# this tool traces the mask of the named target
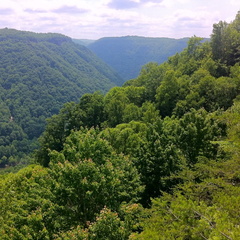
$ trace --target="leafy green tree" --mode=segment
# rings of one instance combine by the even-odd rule
[[[134,104],[139,107],[141,107],[141,106],[145,100],[146,88],[143,86],[139,87],[131,86],[126,86],[122,88],[126,94],[126,95],[130,102]]]
[[[137,107],[135,104],[131,103],[127,105],[124,110],[123,115],[123,122],[127,123],[135,120],[136,121],[140,120],[141,118],[141,108]]]
[[[117,87],[113,88],[106,94],[104,101],[105,110],[107,115],[108,121],[108,125],[111,127],[113,127],[117,125],[118,124],[123,122],[123,114],[125,107],[129,104],[129,100],[123,88]]]
[[[152,124],[158,121],[160,117],[160,113],[158,109],[157,111],[156,105],[153,103],[147,101],[145,102],[144,102],[141,109],[142,113],[142,121],[145,123],[150,123]]]
[[[166,116],[170,116],[175,106],[178,99],[178,93],[179,87],[175,76],[174,75],[174,71],[171,71],[167,72],[161,84],[157,90],[156,99],[158,105],[160,110],[160,114],[165,117]]]
[[[236,175],[239,170],[238,161],[232,159],[222,162],[210,161],[201,164],[197,164],[194,171],[188,171],[186,182],[176,188],[173,194],[165,194],[160,198],[153,199],[151,209],[147,210],[148,218],[143,218],[142,223],[143,231],[139,234],[133,234],[130,239],[157,239],[160,235],[162,239],[238,239],[240,235],[238,229],[238,212],[239,206],[238,202],[239,194],[239,183],[236,182]]]
[[[134,162],[140,174],[141,180],[145,188],[142,198],[143,203],[146,205],[149,203],[150,197],[154,197],[159,196],[162,190],[167,190],[174,184],[169,177],[172,174],[180,170],[183,163],[181,152],[176,145],[176,137],[174,134],[176,126],[176,120],[165,117],[164,121],[157,117],[156,120],[152,123],[135,122],[133,121],[127,124],[122,124],[118,125],[114,128],[107,128],[100,134],[110,142],[114,149],[119,153],[127,154],[134,158]]]
[[[89,238],[88,231],[88,229],[83,229],[83,227],[82,227],[78,225],[78,226],[74,228],[64,232],[61,232],[55,235],[54,239],[59,240],[85,240]]]
[[[221,21],[217,24],[214,24],[212,33],[211,38],[212,41],[211,42],[213,57],[215,59],[221,59],[224,54],[225,54],[223,48],[223,41],[224,41],[223,37],[224,37],[223,35],[228,25],[226,22]]]
[[[75,118],[72,117],[72,112],[75,107],[75,103],[69,103],[65,105],[65,107],[61,109],[60,113],[57,115],[53,115],[49,120],[48,118],[48,123],[45,130],[43,134],[40,138],[39,140],[41,148],[36,152],[36,157],[38,162],[44,166],[48,166],[50,159],[49,154],[50,150],[52,150],[61,151],[66,138],[70,133],[72,128],[73,130],[75,126],[72,126],[70,120],[75,122]]]
[[[124,227],[124,222],[120,220],[117,213],[115,213],[110,210],[106,208],[103,208],[100,213],[96,220],[89,228],[89,232],[90,236],[89,239],[94,240],[121,240],[128,239],[125,228]]]
[[[211,43],[212,47],[213,59],[218,60],[223,64],[229,65],[232,66],[239,61],[240,54],[239,49],[240,42],[239,39],[240,31],[238,25],[239,27],[240,17],[240,12],[238,12],[235,19],[232,23],[229,24],[225,22],[221,21],[217,24],[213,24],[213,32],[211,36]]]
[[[239,93],[238,81],[240,80],[236,80],[232,78],[226,77],[219,77],[215,82],[214,95],[215,101],[215,105],[216,105],[215,109],[220,108],[226,110],[233,105],[233,101],[238,95]]]
[[[191,38],[190,38],[188,42],[188,46],[181,52],[176,62],[176,60],[174,61],[176,65],[173,65],[174,69],[176,72],[176,76],[186,75],[191,76],[201,65],[204,60],[205,57],[209,55],[209,50],[208,43],[202,43],[203,39],[195,36]],[[172,64],[171,60],[169,63]]]
[[[199,37],[193,36],[195,37],[190,38],[188,42],[188,45],[186,49],[188,56],[193,57],[197,60],[203,57],[204,56],[201,42],[204,39]]]
[[[49,120],[48,118],[48,123],[44,132],[40,138],[40,148],[37,152],[36,157],[37,155],[38,162],[45,166],[48,166],[49,160],[49,151],[54,150],[61,151],[66,138],[70,134],[72,130],[78,130],[82,127],[89,127],[87,128],[96,127],[101,127],[101,124],[105,121],[106,117],[103,100],[103,96],[100,92],[96,92],[92,94],[86,94],[81,97],[78,104],[71,102],[65,104],[58,115],[53,115]]]
[[[55,196],[58,196],[57,203],[64,207],[64,215],[68,216],[71,220],[71,224],[77,225],[79,222],[86,226],[88,221],[93,221],[97,213],[105,206],[113,210],[117,211],[122,201],[131,202],[137,201],[142,190],[138,173],[132,162],[129,158],[116,154],[107,141],[100,138],[95,129],[87,131],[73,132],[67,139],[62,152],[53,151],[51,154],[50,168],[50,172],[57,184],[54,189]]]
[[[136,79],[131,80],[127,82],[123,85],[124,87],[130,85],[132,85],[138,87],[145,87],[145,94],[144,99],[148,101],[154,101],[156,93],[156,91],[158,87],[162,81],[166,70],[165,68],[166,68],[165,64],[159,65],[157,63],[151,62],[142,67],[141,71],[139,75]]]
[[[159,121],[152,125],[148,125],[145,143],[141,142],[140,146],[134,154],[134,156],[136,159],[136,165],[141,176],[141,180],[146,187],[144,192],[142,196],[142,202],[145,206],[149,204],[150,198],[155,197],[161,195],[161,191],[168,191],[176,183],[174,179],[172,182],[171,175],[180,171],[184,163],[184,159],[181,152],[178,148],[175,142],[176,138],[173,133],[175,128],[176,121],[174,119],[166,118],[165,117],[164,121]]]
[[[222,211],[217,211],[216,206],[209,207],[202,201],[198,202],[191,199],[186,198],[179,193],[175,197],[171,196],[164,197],[161,199],[154,200],[154,203],[152,217],[146,221],[144,226],[145,230],[139,235],[131,239],[157,239],[160,235],[162,239],[201,239],[233,239],[239,236],[238,232],[234,229],[234,225],[230,224],[222,224],[221,222],[229,216]]]
[[[15,174],[10,173],[10,174],[4,176],[0,183],[1,204],[0,219],[0,231],[2,239],[51,239],[52,234],[58,229],[60,222],[55,214],[58,205],[53,203],[54,199],[54,196],[50,189],[52,185],[51,177],[49,179],[48,170],[41,167],[33,165],[34,166],[29,166],[21,170]]]
[[[164,194],[160,198],[152,199],[152,207],[145,212],[149,217],[142,218],[142,223],[143,231],[139,234],[135,233],[131,235],[130,239],[157,239],[160,235],[162,239],[238,239],[239,235],[238,224],[239,226],[238,215],[239,204],[238,201],[240,188],[239,187],[239,160],[238,156],[239,152],[239,103],[236,101],[234,106],[222,116],[227,123],[229,130],[227,138],[222,139],[218,142],[225,152],[228,153],[222,160],[204,160],[194,165],[192,170],[186,169],[177,176],[184,178],[184,183],[176,188],[172,194]]]
[[[106,119],[104,108],[104,104],[103,99],[104,101],[104,97],[100,92],[96,92],[92,94],[86,94],[81,97],[76,111],[77,111],[81,112],[82,116],[80,116],[83,126],[91,128],[92,127],[100,127],[101,125]]]
[[[216,104],[216,100],[215,89],[216,83],[215,78],[209,75],[204,76],[206,77],[202,77],[196,87],[196,90],[194,91],[198,92],[202,103],[201,105],[205,110],[210,111],[215,111],[213,110],[217,109]]]
[[[212,115],[208,115],[208,113],[203,109],[198,110],[193,109],[188,113],[187,113],[180,119],[178,124],[176,128],[176,141],[177,145],[181,150],[187,160],[187,164],[190,166],[198,161],[198,157],[203,156],[210,158],[216,156],[217,151],[216,146],[210,142],[215,140],[217,136],[221,133],[221,131],[216,121],[212,117]]]
[[[108,140],[111,145],[115,150],[118,153],[122,153],[126,155],[130,155],[134,156],[134,152],[138,151],[141,145],[144,145],[146,137],[147,128],[147,124],[135,121],[130,121],[132,122],[117,125],[115,128],[107,128],[100,133],[100,134],[103,138]]]

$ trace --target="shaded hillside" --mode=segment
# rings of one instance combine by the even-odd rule
[[[0,158],[7,158],[21,152],[24,147],[24,152],[28,152],[29,148],[26,141],[23,145],[23,141],[38,137],[42,132],[45,125],[45,119],[57,113],[64,103],[71,101],[77,101],[85,92],[93,92],[99,90],[105,92],[112,87],[121,83],[120,77],[115,73],[86,47],[73,43],[70,38],[59,34],[39,34],[8,29],[1,29],[0,34],[0,117]]]
[[[128,80],[137,77],[140,71],[142,66],[149,62],[153,62],[162,63],[168,59],[171,56],[178,52],[181,52],[187,45],[188,38],[179,39],[163,38],[150,38],[134,36],[127,36],[125,37],[113,37],[103,38],[96,41],[88,45],[91,50],[104,61],[112,67],[119,73],[124,80]]]

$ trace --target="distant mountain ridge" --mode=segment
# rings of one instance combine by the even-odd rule
[[[95,42],[97,40],[85,39],[72,39],[73,41],[74,42],[84,46],[87,46]]]
[[[170,38],[154,38],[135,36],[127,36],[123,37],[110,37],[102,38],[91,43],[86,46],[95,53],[99,57],[105,62],[118,72],[125,81],[137,77],[143,65],[149,62],[156,62],[160,64],[167,60],[171,56],[182,51],[187,45],[189,38],[176,39]]]

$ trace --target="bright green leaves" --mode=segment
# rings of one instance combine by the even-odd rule
[[[238,99],[237,98],[232,107],[227,110],[220,118],[223,122],[223,123],[227,125],[227,138],[217,142],[224,151],[228,154],[233,155],[236,159],[237,160],[238,159],[240,143],[240,130],[239,126],[240,116],[240,104]]]
[[[88,131],[74,132],[67,138],[63,151],[59,153],[55,151],[51,153],[51,157],[50,172],[56,182],[55,195],[59,197],[57,202],[64,206],[67,215],[71,218],[71,222],[86,224],[86,222],[94,220],[95,215],[105,206],[113,210],[118,210],[118,208],[123,201],[129,202],[137,200],[142,189],[137,171],[130,159],[121,155],[116,154],[107,141],[100,138],[94,129]]]
[[[163,121],[158,118],[154,124],[137,122],[133,121],[127,124],[121,124],[113,128],[107,128],[100,134],[108,140],[117,152],[127,154],[134,158],[134,163],[137,168],[141,178],[142,183],[145,185],[145,190],[142,196],[145,202],[150,199],[150,197],[158,196],[163,189],[168,189],[171,185],[168,177],[179,169],[181,164],[181,150],[176,147],[174,131],[175,127],[175,120],[165,118]]]
[[[239,36],[240,38],[239,23],[239,13],[240,15],[239,11],[235,19],[232,23],[228,24],[225,22],[220,21],[218,24],[214,24],[213,27],[213,32],[211,38],[212,39],[211,43],[212,47],[213,57],[215,60],[219,60],[222,64],[224,64],[232,66],[236,63],[239,62],[240,53],[239,49],[240,43]]]
[[[68,231],[58,234],[57,240],[87,240],[85,239],[94,240],[125,240],[129,239],[129,235],[134,231],[138,231],[140,217],[143,213],[142,207],[138,204],[132,204],[128,205],[122,205],[121,208],[120,213],[113,211],[106,207],[103,208],[97,216],[95,221],[90,223],[89,221],[87,224],[87,228],[83,229],[80,225]]]
[[[238,199],[240,188],[235,186],[232,186],[220,180],[208,179],[206,181],[200,184],[185,185],[183,191],[178,191],[173,195],[168,195],[166,194],[161,198],[153,200],[153,204],[150,213],[151,217],[143,222],[144,231],[134,239],[157,239],[157,235],[162,237],[159,239],[233,239],[239,239],[239,223],[238,219],[239,199]]]
[[[67,136],[71,133],[71,130],[78,130],[82,127],[100,127],[105,119],[105,115],[103,107],[103,95],[98,92],[91,94],[87,94],[83,95],[78,104],[74,103],[69,103],[65,104],[58,115],[53,115],[52,118],[48,119],[48,123],[46,127],[45,131],[42,135],[39,140],[41,146],[36,155],[38,162],[44,166],[48,166],[49,162],[49,150],[55,150],[60,151],[63,149],[63,145],[65,141]]]
[[[141,181],[145,186],[145,190],[142,196],[145,204],[152,197],[159,196],[162,190],[168,191],[177,181],[170,175],[175,175],[185,167],[191,167],[198,162],[199,157],[211,158],[215,158],[217,153],[217,145],[211,144],[221,132],[221,129],[212,115],[208,114],[204,109],[196,110],[192,109],[189,113],[186,113],[181,119],[165,117],[162,121],[160,118],[156,118],[153,123],[131,122],[127,124],[120,124],[113,128],[107,128],[100,133],[101,136],[108,140],[111,145],[117,152],[129,155],[135,159],[134,163],[140,173]]]
[[[146,88],[142,87],[126,86],[128,87],[121,87],[123,88],[118,87],[112,88],[106,95],[104,99],[105,107],[105,111],[107,115],[108,119],[107,120],[107,125],[110,127],[114,127],[118,124],[125,122],[128,122],[132,120],[139,120],[140,116],[140,108],[144,100],[145,89]]]
[[[143,228],[143,233],[132,235],[132,239],[224,239],[237,239],[240,237],[239,232],[239,197],[240,193],[239,156],[239,104],[237,100],[233,107],[228,110],[223,115],[213,116],[214,118],[203,110],[198,111],[192,110],[181,118],[177,127],[177,136],[179,136],[177,142],[185,155],[188,150],[192,157],[186,157],[192,169],[186,168],[177,176],[183,180],[183,184],[177,186],[172,194],[164,194],[159,198],[153,199],[151,209],[147,211],[149,218],[143,218],[142,224]],[[213,160],[210,161],[209,158],[214,158],[215,151],[211,143],[214,136],[218,136],[219,130],[217,125],[216,116],[227,124],[228,128],[228,136],[222,141],[217,142],[220,146],[223,159]],[[196,151],[198,151],[197,158],[193,157]],[[195,159],[198,162],[191,162]]]
[[[99,165],[103,163],[107,160],[111,158],[112,154],[112,148],[109,143],[105,140],[99,137],[98,132],[100,131],[92,129],[88,130],[83,129],[83,130],[76,132],[72,132],[65,142],[63,151],[62,151],[65,157],[68,161],[77,163],[82,160],[87,159],[91,159],[95,162],[99,164]]]
[[[112,174],[109,176],[104,175],[112,172],[113,168],[110,163],[105,165],[100,168],[91,160],[84,160],[78,164],[74,164],[67,161],[60,163],[52,164],[50,170],[57,184],[54,189],[54,193],[57,197],[58,204],[63,206],[64,211],[64,215],[68,216],[65,223],[67,225],[69,224],[74,225],[79,223],[84,224],[88,221],[94,220],[95,214],[100,211],[105,204],[110,205],[110,199],[108,199],[110,193],[112,193],[112,188],[108,189],[111,185],[110,183],[114,181]],[[68,223],[69,219],[71,221]]]
[[[108,117],[108,122],[109,126],[113,127],[117,125],[118,124],[123,122],[122,117],[123,119],[123,113],[125,108],[129,102],[129,100],[126,94],[121,88],[117,87],[113,88],[108,92],[108,93],[105,98],[105,107]]]
[[[54,196],[50,189],[52,182],[49,178],[47,170],[39,166],[30,166],[14,174],[9,174],[0,182],[1,196],[1,208],[0,221],[1,225],[0,230],[2,239],[49,239],[49,234],[54,230],[55,226],[60,222],[55,218],[54,213],[58,207],[53,202]]]
[[[138,172],[131,159],[121,154],[116,154],[108,142],[100,137],[97,130],[92,129],[72,133],[66,140],[62,152],[51,151],[50,156],[51,159],[48,170],[38,166],[29,167],[14,175],[10,174],[3,178],[0,183],[1,205],[3,206],[0,211],[0,221],[1,225],[0,230],[3,237],[10,237],[10,239],[47,239],[60,238],[66,236],[66,240],[72,234],[70,229],[79,225],[88,227],[90,222],[94,222],[98,213],[103,214],[99,212],[106,207],[110,210],[106,214],[110,225],[111,220],[121,233],[121,222],[119,218],[114,217],[117,213],[111,213],[111,210],[118,212],[123,202],[128,203],[133,203],[138,201],[143,190]],[[99,218],[90,230],[94,233],[101,234],[99,231],[101,222],[97,223]],[[84,237],[87,233],[82,230],[74,232],[75,236],[80,236]],[[107,227],[105,234],[117,234],[114,232],[106,232],[112,230]],[[125,237],[127,236],[125,230],[123,232]],[[129,229],[127,234],[130,234]]]
[[[100,213],[96,220],[89,228],[89,235],[90,235],[89,239],[92,240],[121,240],[128,239],[128,235],[125,228],[124,227],[124,222],[120,220],[117,213],[113,212],[107,208],[103,208]]]
[[[182,163],[181,152],[174,143],[175,137],[173,134],[174,125],[174,121],[167,122],[168,119],[165,118],[163,122],[160,122],[153,125],[149,125],[144,139],[146,141],[141,144],[139,148],[132,153],[136,159],[136,165],[140,174],[142,181],[146,187],[143,196],[144,204],[148,204],[149,198],[159,196],[162,190],[168,190],[172,186],[173,182],[169,179],[170,175],[178,171]]]
[[[114,149],[119,153],[123,153],[127,155],[129,154],[131,155],[140,148],[140,146],[144,144],[145,142],[146,135],[147,129],[147,125],[144,123],[132,121],[133,122],[131,122],[127,124],[120,124],[114,128],[108,128],[104,130],[103,130],[101,134],[103,138],[106,138]]]
[[[138,77],[138,78],[131,80],[125,83],[124,86],[132,85],[133,86],[140,87],[144,87],[145,89],[145,96],[144,96],[147,101],[154,101],[156,90],[160,84],[163,78],[164,74],[166,70],[165,68],[165,64],[159,65],[157,63],[151,62],[142,67],[140,74]]]
[[[216,147],[211,143],[217,136],[217,134],[220,134],[218,125],[204,109],[196,110],[192,109],[190,112],[185,114],[179,121],[179,123],[176,128],[176,143],[182,151],[187,160],[189,166],[196,163],[198,157],[203,156],[210,158],[215,156],[216,152]]]

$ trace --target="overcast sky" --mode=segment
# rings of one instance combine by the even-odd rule
[[[64,34],[73,38],[82,39],[98,39],[102,37],[118,36],[135,35],[149,37],[168,37],[175,38],[190,37],[194,35],[202,37],[209,37],[212,31],[212,25],[219,22],[221,20],[231,22],[235,17],[240,8],[240,0],[1,0],[0,5],[0,29],[5,27],[36,32],[52,32]]]

